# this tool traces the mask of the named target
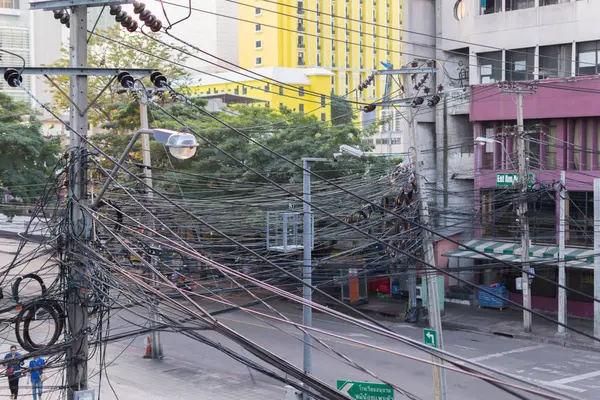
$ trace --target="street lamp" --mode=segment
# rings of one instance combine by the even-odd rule
[[[503,143],[504,142],[491,138],[478,136],[475,140],[475,144],[483,146],[483,145],[490,144],[500,144],[510,163],[512,167],[512,169],[515,169],[512,159],[511,155],[510,154]]]
[[[121,168],[131,149],[142,134],[152,134],[155,140],[168,148],[171,155],[176,158],[182,160],[188,159],[194,156],[199,145],[194,135],[187,133],[183,133],[165,129],[139,129],[133,136],[99,191],[95,199],[92,208],[97,207],[102,197],[108,188],[111,181],[117,173],[118,169]]]
[[[312,220],[311,201],[311,174],[310,170],[312,162],[330,162],[325,158],[314,158],[306,157],[302,158],[303,166],[303,284],[303,297],[306,301],[303,305],[303,324],[308,327],[312,327],[312,308],[308,303],[312,301],[312,248],[314,241],[314,236]],[[304,334],[303,361],[303,366],[304,372],[308,374],[312,372],[312,338],[306,330]],[[355,157],[362,157],[363,152],[357,148],[347,145],[341,145],[338,153],[333,154],[334,161],[345,153]],[[304,399],[310,398],[305,395]]]

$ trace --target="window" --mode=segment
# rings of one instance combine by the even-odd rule
[[[593,246],[593,223],[594,219],[593,192],[579,191],[570,191],[568,193],[569,200],[567,204],[567,219],[568,223],[566,240],[568,244],[575,245],[580,245]]]
[[[255,43],[255,49],[261,49],[262,47],[262,41],[260,40],[256,40]]]
[[[255,65],[259,66],[262,65],[262,57],[256,57],[255,60]]]
[[[483,169],[493,169],[494,166],[493,161],[494,148],[497,144],[493,142],[491,143],[486,143],[483,147]],[[495,124],[492,122],[485,122],[483,126],[486,138],[495,138]]]
[[[234,90],[234,94],[237,95],[239,95],[239,86],[237,86]]]
[[[571,75],[571,44],[566,44],[564,45],[540,46],[539,51],[539,79],[545,79],[557,77],[566,77]]]
[[[298,20],[297,30],[300,32],[304,32],[305,30],[304,24],[304,20],[300,18]]]
[[[481,14],[489,14],[502,12],[502,0],[487,0],[481,2],[482,5],[481,10]],[[512,0],[506,0],[508,1],[506,2],[510,1]]]
[[[300,14],[304,14],[303,1],[298,1],[297,4],[297,13]]]
[[[304,36],[298,36],[297,41],[298,48],[303,49],[305,48],[305,43]]]
[[[320,97],[321,103],[321,107],[325,107],[326,105],[326,97],[325,95],[321,95]]]
[[[302,52],[298,52],[298,58],[297,62],[298,66],[304,66],[305,64],[304,53]]]
[[[540,6],[554,5],[555,4],[564,3],[569,2],[569,0],[540,0]]]
[[[279,88],[279,93],[280,95],[284,95],[284,88],[285,87],[281,86]]]
[[[255,24],[255,32],[261,32],[262,30],[262,25],[260,24]]]
[[[577,75],[594,75],[598,74],[600,70],[599,66],[600,62],[600,41],[592,41],[588,42],[577,43]]]
[[[305,87],[302,86],[298,87],[298,95],[300,96],[304,96],[305,93],[304,88]]]
[[[318,52],[316,55],[316,64],[317,66],[321,66],[321,60],[320,55]]]
[[[300,113],[304,113],[304,104],[300,103],[302,104],[299,104],[299,111]]]
[[[265,108],[270,108],[270,102],[266,102],[265,104]]]
[[[508,81],[534,80],[534,70],[535,48],[525,48],[523,49],[518,49],[510,51],[506,51],[506,60],[505,67],[506,75],[505,79]]]
[[[546,169],[553,170],[557,168],[556,162],[557,146],[556,137],[557,139],[557,120],[553,119],[549,121],[549,125],[545,128],[547,133],[546,138]]]
[[[268,83],[266,86],[265,84],[264,91],[266,92],[270,92],[270,86]]]
[[[321,121],[325,122],[326,120],[326,115],[325,113],[321,113]]]
[[[255,7],[255,15],[257,16],[262,14],[262,9],[259,7]]]
[[[489,83],[498,82],[502,80],[502,54],[501,50],[496,52],[479,53],[478,58],[478,62],[480,70],[480,83],[484,84]]]
[[[534,7],[535,3],[535,0],[505,0],[506,4],[506,11],[525,9]]]
[[[466,13],[466,10],[465,5],[463,0],[457,0],[454,6],[454,17],[459,21],[463,19]]]
[[[0,8],[11,9],[19,9],[20,7],[20,0],[0,0]]]
[[[248,87],[244,86],[242,88],[242,94],[245,94],[243,95],[247,94],[247,88]]]

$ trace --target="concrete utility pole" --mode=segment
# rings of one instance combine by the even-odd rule
[[[562,170],[561,175],[561,189],[559,193],[559,260],[558,281],[559,285],[566,286],[566,273],[565,250],[566,220],[566,211],[567,193],[565,185],[566,180],[565,177],[566,173]],[[566,290],[560,286],[558,289],[558,322],[567,325],[567,305]],[[558,325],[558,337],[566,338],[570,335],[564,326]]]
[[[595,178],[593,183],[594,187],[594,263],[594,298],[599,299],[600,297],[600,179]],[[594,303],[594,337],[600,338],[600,304],[596,300]]]
[[[529,176],[529,142],[524,136],[523,93],[535,93],[535,90],[513,87],[502,89],[501,93],[512,93],[516,94],[517,114],[517,137],[516,139],[518,155],[518,179],[520,194],[519,204],[517,213],[521,228],[521,257],[522,277],[523,317],[523,328],[526,333],[531,332],[532,326],[531,301],[531,296],[529,280],[531,274],[530,270],[529,257],[530,245],[528,212],[527,195]]]
[[[326,162],[329,160],[322,158],[302,158],[303,164],[303,249],[303,298],[309,302],[312,301],[312,290],[310,286],[312,286],[312,247],[314,240],[314,235],[312,222],[311,199],[311,177],[310,170],[312,162]],[[306,374],[312,373],[312,338],[306,329],[303,334],[303,369]],[[312,327],[312,307],[307,304],[303,304],[303,324],[308,327]],[[304,394],[304,399],[309,400],[308,396]]]
[[[91,232],[91,220],[87,218],[80,205],[87,201],[87,179],[86,156],[87,148],[86,143],[82,138],[87,137],[88,121],[86,109],[88,101],[88,84],[87,75],[72,75],[70,83],[70,97],[73,103],[70,108],[70,118],[72,130],[70,134],[71,164],[69,192],[70,201],[71,235],[85,241],[89,240],[89,232]],[[88,374],[87,370],[88,352],[88,313],[84,275],[85,265],[75,260],[70,260],[79,264],[77,268],[70,266],[68,273],[69,279],[69,287],[67,297],[68,325],[71,336],[71,344],[67,351],[67,400],[74,400],[75,391],[88,390]],[[87,68],[87,5],[80,5],[71,8],[70,29],[70,66],[74,68]],[[80,250],[74,247],[75,253]],[[74,242],[68,246],[76,246]]]
[[[150,136],[147,132],[141,135],[142,157],[144,176],[144,180],[147,186],[147,197],[149,201],[148,207],[152,207],[153,191],[152,192],[153,184],[151,164],[150,141]],[[162,360],[164,356],[162,347],[160,330],[156,329],[161,323],[159,313],[153,308],[151,320],[152,327],[151,336],[151,344],[152,358]],[[147,97],[140,100],[140,116],[141,130],[149,131],[148,112]],[[155,286],[159,278],[153,269],[151,276],[152,276],[152,284],[157,291],[161,289]],[[151,255],[151,262],[153,267],[157,269],[157,255]],[[150,225],[154,230],[154,220],[152,220]],[[141,95],[145,97],[149,95],[147,92]],[[155,305],[158,307],[158,300]]]

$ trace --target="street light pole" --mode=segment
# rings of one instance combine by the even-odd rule
[[[303,234],[303,298],[308,302],[312,301],[312,253],[313,233],[311,221],[311,178],[310,174],[311,160],[304,158],[303,161]],[[312,338],[306,329],[303,334],[304,343],[303,352],[303,369],[306,374],[312,373]],[[308,304],[303,304],[303,324],[307,327],[312,327],[312,307]],[[305,393],[304,398],[308,400],[309,398]]]

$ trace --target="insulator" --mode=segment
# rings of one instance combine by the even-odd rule
[[[412,107],[415,107],[420,105],[424,103],[424,99],[421,97],[417,97],[413,100],[412,105]]]
[[[119,5],[114,5],[110,6],[110,12],[109,10],[110,15],[115,16],[121,12],[122,11],[122,7]]]
[[[58,20],[59,19],[64,15],[65,11],[66,10],[53,10],[54,18]]]
[[[60,20],[61,23],[66,25],[69,24],[70,20],[70,18],[69,14],[65,13],[66,14],[62,16]]]
[[[138,29],[138,25],[139,26],[137,21],[134,20],[127,26],[126,27],[129,32],[134,32]]]
[[[363,107],[363,109],[364,112],[371,112],[375,110],[376,109],[376,105],[374,104],[370,104]]]
[[[403,92],[405,91],[404,85],[400,85],[400,89],[402,93]]]
[[[428,106],[432,107],[438,104],[441,98],[437,95],[433,95],[431,99],[428,100]]]
[[[166,87],[166,86],[168,82],[167,78],[163,75],[161,74],[157,76],[155,76],[155,77],[153,81],[152,81],[155,86],[155,87],[159,88]]]
[[[17,70],[13,69],[7,69],[4,74],[4,78],[8,85],[12,87],[18,87],[19,85],[23,80],[22,76],[21,76]]]
[[[174,91],[170,91],[169,93],[171,98],[173,102],[176,102],[178,100],[178,96],[176,92]]]
[[[157,19],[155,22],[150,25],[150,28],[152,32],[159,32],[162,28],[162,23],[161,21]]]
[[[359,85],[357,89],[360,91],[363,91],[363,89],[362,85],[363,84]]]
[[[369,85],[368,82],[363,82],[361,85],[362,89],[367,89],[368,85]]]
[[[134,79],[127,71],[123,71],[119,73],[117,77],[117,81],[125,88],[129,88],[133,86],[135,80]]]
[[[149,26],[153,24],[157,19],[153,14],[151,14],[143,20],[147,26]]]
[[[428,94],[430,92],[430,88],[429,87],[425,87],[423,90],[425,94]]]
[[[144,11],[146,7],[145,4],[137,1],[135,1],[133,2],[134,8],[134,12],[135,14],[139,14],[143,11]]]
[[[121,11],[121,12],[117,14],[115,18],[116,22],[120,23],[128,16],[127,12],[123,11]]]
[[[149,10],[145,10],[141,12],[139,16],[140,20],[145,21],[146,21],[147,18],[152,15],[151,11]]]

